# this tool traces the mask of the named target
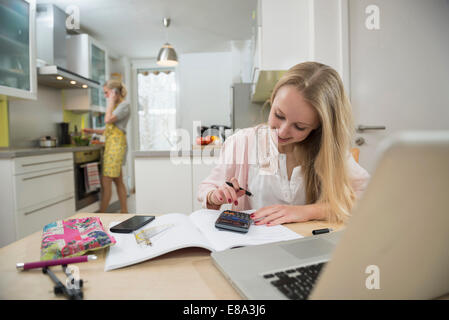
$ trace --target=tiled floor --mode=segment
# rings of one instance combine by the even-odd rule
[[[135,213],[136,211],[135,193],[131,193],[127,200],[128,208],[128,212],[131,213]],[[108,210],[105,212],[110,213],[120,213],[120,205],[118,201],[109,206]]]
[[[136,212],[136,208],[135,193],[134,193],[129,196],[131,197],[128,197],[128,209],[129,213],[134,213]]]

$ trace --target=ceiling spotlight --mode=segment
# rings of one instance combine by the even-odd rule
[[[59,80],[63,80],[63,77],[61,76],[57,76],[56,79]]]
[[[88,88],[88,87],[85,83],[84,85],[83,83],[82,88]]]
[[[71,79],[70,84],[75,85],[76,83],[76,81],[72,80]]]

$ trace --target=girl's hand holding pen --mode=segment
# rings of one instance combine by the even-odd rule
[[[238,198],[242,197],[247,192],[243,189],[242,191],[236,178],[231,178],[229,182],[232,184],[232,187],[225,183],[217,189],[211,191],[208,195],[208,202],[213,205],[220,205],[228,203],[233,203],[238,206]]]

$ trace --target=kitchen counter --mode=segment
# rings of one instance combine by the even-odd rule
[[[72,152],[85,151],[97,150],[101,149],[105,146],[103,145],[84,146],[80,146],[70,145],[72,146],[57,147],[41,148],[37,147],[33,148],[24,148],[4,147],[0,148],[0,159],[16,158],[21,157],[40,155],[56,153]]]
[[[171,151],[167,150],[139,151],[132,152],[135,158],[158,157],[162,158],[167,157],[175,156],[180,157],[185,156],[183,157],[200,156],[206,156],[211,157],[218,156],[222,145],[204,145],[206,146],[193,145],[191,150],[180,150],[176,151],[176,150]]]

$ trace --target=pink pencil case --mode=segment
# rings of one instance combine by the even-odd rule
[[[99,217],[88,217],[88,218],[61,220],[46,225],[43,229],[41,248],[41,260],[49,260],[56,259],[79,256],[89,251],[102,249],[114,245],[116,241],[113,236],[109,235],[104,228]]]

